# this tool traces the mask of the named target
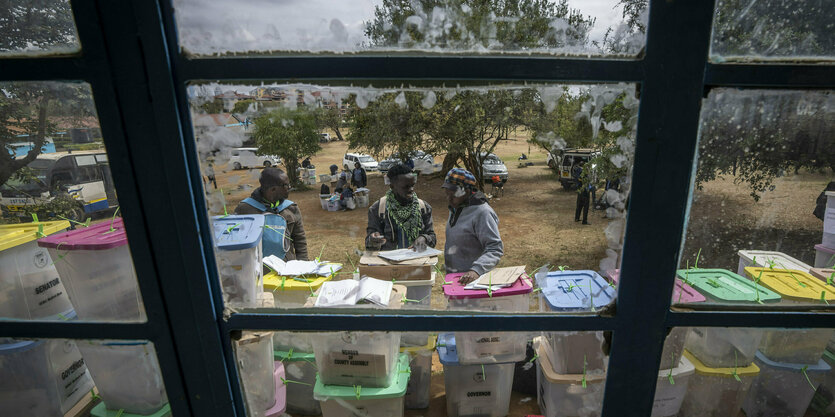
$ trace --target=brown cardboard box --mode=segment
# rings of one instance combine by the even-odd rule
[[[376,252],[362,256],[359,263],[359,272],[361,276],[367,276],[383,280],[394,280],[398,281],[415,280],[427,280],[432,279],[432,273],[438,261],[438,257],[428,257],[415,259],[402,262],[395,264],[377,256]]]

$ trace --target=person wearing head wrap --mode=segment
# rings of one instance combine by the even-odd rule
[[[448,200],[450,213],[446,228],[446,239],[444,253],[446,272],[451,273],[463,272],[460,282],[465,285],[494,268],[503,255],[503,245],[498,226],[498,217],[495,212],[489,205],[483,193],[477,191],[477,181],[474,175],[465,169],[455,168],[447,173],[443,184]]]
[[[407,165],[399,164],[392,167],[386,174],[390,181],[390,187],[385,196],[369,207],[368,218],[367,235],[365,243],[367,249],[376,250],[388,250],[410,248],[421,251],[427,247],[435,247],[437,239],[434,231],[431,205],[418,198],[414,190],[417,179],[413,171]]]

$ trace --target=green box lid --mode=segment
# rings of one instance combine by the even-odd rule
[[[759,300],[763,303],[772,303],[781,301],[781,296],[763,285],[756,284],[752,281],[725,269],[682,269],[677,271],[677,276],[712,300],[728,303],[738,303],[745,304],[757,302],[757,292],[759,292]]]
[[[105,402],[101,402],[93,408],[90,413],[90,417],[171,417],[171,411],[170,404],[166,404],[159,410],[150,414],[136,414],[125,412],[122,410],[113,410],[106,408]]]
[[[297,351],[282,351],[274,350],[274,360],[284,362],[291,362],[300,361],[315,362],[315,354]]]
[[[396,374],[391,385],[387,387],[379,388],[352,386],[326,385],[321,383],[317,373],[314,389],[314,398],[323,401],[329,398],[337,398],[349,400],[378,399],[394,398],[404,396],[406,392],[411,370],[409,364],[409,358],[407,354],[400,354],[393,370]]]

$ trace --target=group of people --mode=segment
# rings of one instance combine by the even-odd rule
[[[356,208],[356,204],[354,200],[354,194],[356,190],[367,186],[367,174],[358,161],[352,171],[343,170],[338,176],[338,178],[334,185],[334,193],[339,196],[340,203],[342,210],[352,210]],[[331,190],[329,186],[323,183],[320,189],[320,195],[326,195],[331,194]],[[332,164],[330,168],[332,176],[337,175],[338,166]]]
[[[448,172],[442,185],[447,197],[449,214],[446,224],[446,241],[443,249],[446,273],[464,272],[461,282],[467,283],[494,268],[503,255],[503,245],[498,226],[498,216],[488,203],[486,196],[478,190],[476,177],[466,169],[454,168]],[[369,207],[365,244],[367,250],[387,250],[413,248],[419,251],[437,244],[430,205],[418,197],[415,191],[417,176],[411,167],[398,163],[386,173],[390,183],[386,194]],[[281,169],[265,167],[259,180],[260,186],[236,207],[235,214],[267,214],[263,236],[264,256],[273,254],[285,260],[308,260],[308,253],[302,218],[298,206],[289,199],[290,179]],[[364,171],[358,163],[350,178],[351,182],[342,184],[342,193],[353,184],[365,186],[367,179]]]

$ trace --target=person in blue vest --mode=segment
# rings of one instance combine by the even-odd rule
[[[264,168],[259,179],[260,186],[253,191],[250,196],[242,201],[235,209],[235,214],[265,214],[265,226],[262,240],[264,256],[275,255],[282,260],[308,260],[308,253],[305,233],[301,214],[297,205],[289,199],[290,180],[284,171],[276,168]]]

